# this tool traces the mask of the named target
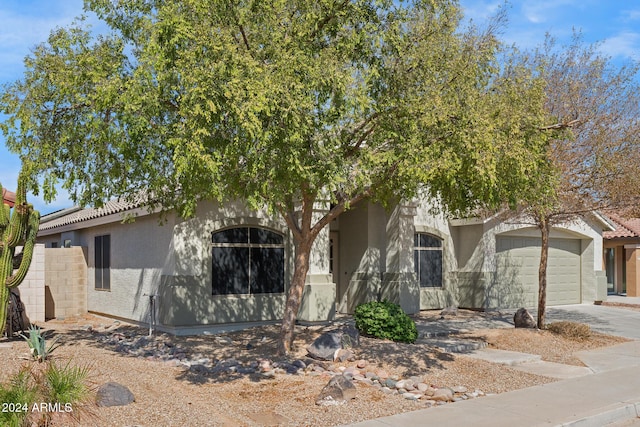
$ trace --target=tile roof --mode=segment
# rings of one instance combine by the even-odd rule
[[[626,219],[618,215],[614,214],[607,214],[607,217],[612,221],[615,226],[615,231],[605,231],[602,237],[606,239],[621,238],[640,237],[640,218],[636,218]]]
[[[13,206],[15,202],[16,194],[4,188],[2,188],[2,200],[4,204],[8,204],[9,206],[14,207]]]
[[[101,208],[88,208],[74,207],[61,210],[42,216],[40,223],[39,230],[48,230],[67,225],[81,222],[122,212],[139,207],[143,204],[142,200],[134,202],[125,201],[118,199],[106,202]]]

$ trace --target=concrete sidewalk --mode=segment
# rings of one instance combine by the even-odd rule
[[[369,427],[421,425],[497,427],[504,426],[564,426],[599,427],[616,422],[640,417],[640,341],[632,341],[614,346],[578,353],[578,357],[589,367],[581,370],[565,365],[541,363],[537,368],[550,370],[539,374],[565,379],[556,382],[500,394],[483,397],[366,421],[350,426]],[[553,316],[564,317],[568,311],[575,320],[580,319],[588,323],[596,330],[604,328],[610,333],[635,339],[640,327],[640,312],[604,307],[585,306],[567,306],[550,310]],[[536,360],[529,360],[533,356],[520,353],[507,354],[478,349],[476,356],[483,359],[520,367],[536,374]],[[624,318],[618,329],[616,319]]]

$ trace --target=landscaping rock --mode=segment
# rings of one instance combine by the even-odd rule
[[[114,406],[125,406],[135,401],[135,398],[133,394],[127,387],[115,382],[108,382],[99,387],[96,396],[96,402],[97,406],[109,407]]]
[[[430,396],[430,399],[436,401],[448,402],[453,401],[454,396],[452,390],[448,388],[441,388],[435,390],[432,396]]]
[[[453,306],[449,307],[448,307],[441,311],[440,316],[441,314],[441,318],[443,318],[446,316],[457,316],[457,311],[458,311],[457,307]]]
[[[334,330],[320,335],[312,344],[307,347],[307,351],[311,358],[322,360],[333,360],[336,354],[342,347],[342,331]]]
[[[346,326],[345,327],[331,331],[329,331],[319,336],[312,344],[307,347],[308,354],[313,358],[321,360],[332,360],[336,359],[340,350],[343,349],[355,347],[359,345],[359,332],[354,326]]]
[[[331,405],[342,404],[356,397],[356,387],[350,380],[345,377],[340,375],[335,375],[323,389],[316,400],[316,404],[324,406],[327,405]]]
[[[537,325],[535,320],[531,314],[524,308],[520,308],[514,315],[514,323],[516,328],[527,328],[536,329]]]

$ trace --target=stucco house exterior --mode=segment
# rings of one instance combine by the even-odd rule
[[[178,334],[281,319],[287,290],[293,273],[293,240],[283,221],[262,211],[251,211],[240,201],[226,203],[200,202],[195,217],[185,220],[170,212],[160,225],[160,216],[139,206],[113,201],[98,209],[67,209],[42,217],[38,242],[44,244],[47,259],[73,254],[75,267],[58,268],[55,274],[46,273],[48,293],[49,317],[58,317],[63,305],[68,313],[87,311],[144,323],[149,317],[149,295],[155,295],[158,328]],[[314,246],[302,304],[298,317],[300,322],[320,322],[333,319],[336,313],[351,313],[358,304],[374,299],[386,299],[397,302],[409,313],[452,306],[480,309],[535,307],[537,299],[537,277],[540,243],[537,230],[521,222],[498,218],[451,220],[433,212],[433,205],[426,200],[416,200],[387,208],[372,202],[360,203],[337,218],[319,236]],[[609,226],[598,215],[593,216],[553,229],[550,249],[548,296],[548,305],[584,303],[606,298],[606,278],[602,263],[602,232]],[[122,222],[123,215],[137,218],[134,222]],[[62,285],[71,273],[75,279]],[[47,264],[50,271],[56,268],[53,262]]]
[[[621,216],[613,214],[606,214],[616,229],[603,232],[604,244],[604,262],[609,293],[622,294],[632,297],[640,297],[640,218],[633,218],[627,219]]]

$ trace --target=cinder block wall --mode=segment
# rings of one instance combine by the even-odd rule
[[[46,318],[62,318],[84,314],[87,310],[87,265],[86,248],[77,247],[69,248],[45,248],[45,264],[46,274],[44,282],[45,286],[45,304]]]
[[[30,322],[45,322],[45,248],[43,244],[36,244],[33,255],[31,264],[23,282],[18,287],[20,297],[25,309],[25,314]]]

